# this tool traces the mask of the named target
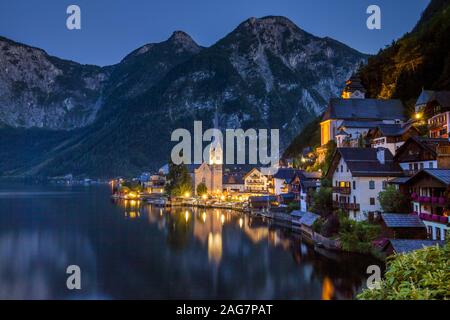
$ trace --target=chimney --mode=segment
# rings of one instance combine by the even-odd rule
[[[377,148],[377,158],[380,163],[384,165],[385,163],[385,149],[383,148]]]

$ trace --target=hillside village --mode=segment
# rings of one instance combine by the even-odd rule
[[[176,166],[172,164],[164,165],[155,176],[145,172],[133,182],[139,186],[137,193],[122,178],[112,181],[114,197],[126,199],[143,199],[158,205],[189,205],[244,210],[270,218],[288,221],[308,235],[312,240],[325,242],[330,236],[336,238],[336,232],[321,232],[320,224],[330,224],[330,217],[338,215],[356,223],[369,223],[380,227],[371,244],[381,250],[399,252],[437,243],[444,240],[449,229],[450,195],[450,143],[449,138],[450,122],[450,91],[423,91],[417,99],[414,116],[410,118],[406,117],[405,107],[400,100],[388,99],[367,99],[364,87],[355,74],[347,81],[341,97],[331,99],[320,123],[321,146],[314,148],[306,148],[298,157],[300,161],[293,159],[281,159],[277,173],[273,175],[264,175],[259,167],[224,166],[221,145],[211,148],[209,161],[198,165]],[[340,247],[339,241],[331,241],[329,247]]]

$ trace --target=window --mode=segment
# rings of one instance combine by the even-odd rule
[[[420,163],[420,168],[421,170],[424,169],[424,163]]]
[[[371,180],[370,182],[369,180],[369,189],[374,190],[375,188],[375,181]]]
[[[383,181],[382,184],[382,189],[385,190],[386,190],[387,186],[387,181]]]
[[[356,190],[356,181],[353,181],[353,190]]]
[[[429,168],[431,168],[431,170],[434,166],[433,162],[429,162]]]
[[[371,206],[375,205],[375,198],[370,198],[370,205],[373,205]]]
[[[409,164],[409,170],[412,171],[413,169],[413,165],[411,164]]]
[[[343,165],[340,166],[341,170],[340,168],[341,172],[344,172],[343,167]]]
[[[356,196],[353,196],[353,203],[356,204]]]

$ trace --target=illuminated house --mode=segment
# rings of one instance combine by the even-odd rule
[[[347,99],[335,98],[330,100],[329,104],[320,124],[321,128],[321,145],[324,146],[331,140],[336,140],[336,136],[339,128],[347,129],[351,128],[353,132],[346,132],[351,140],[358,140],[360,135],[367,133],[370,129],[375,127],[380,124],[401,124],[405,121],[404,108],[400,100],[359,99]]]
[[[429,238],[433,240],[445,240],[446,232],[450,231],[449,209],[450,205],[450,169],[424,169],[409,179],[405,184],[409,190],[411,195],[413,212],[419,216],[427,228]]]
[[[256,168],[253,168],[252,170],[247,173],[244,177],[244,181],[245,191],[247,192],[262,193],[266,193],[268,192],[269,184],[269,180],[267,176],[263,175],[261,171]]]
[[[429,138],[449,138],[450,126],[450,91],[427,91],[423,90],[416,103],[416,119],[426,119],[429,127]]]
[[[384,124],[401,124],[405,122],[404,107],[400,100],[386,99],[387,100],[373,99],[366,99],[365,96],[366,91],[361,83],[360,79],[354,75],[348,80],[340,98],[334,98],[330,99],[327,109],[320,124],[321,142],[321,147],[317,148],[318,159],[319,163],[323,161],[326,153],[326,145],[331,141],[336,141],[338,147],[360,147],[365,144],[362,140],[369,130],[375,128],[379,125]]]
[[[379,193],[385,189],[389,180],[395,177],[403,176],[403,172],[399,165],[394,162],[391,152],[387,149],[380,148],[376,149],[372,148],[337,148],[327,173],[326,177],[332,181],[333,187],[333,204],[336,209],[340,209],[348,213],[350,218],[358,221],[365,220],[381,212],[381,207],[378,198]]]

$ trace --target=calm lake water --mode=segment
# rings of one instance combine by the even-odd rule
[[[73,187],[0,184],[0,298],[29,299],[150,299],[154,298],[249,299],[351,299],[364,286],[367,266],[378,262],[367,257],[318,252],[288,230],[273,226],[268,222],[228,210],[177,209],[165,210],[132,202],[112,202],[109,186]],[[78,265],[81,269],[81,290],[69,291],[66,286],[66,269],[68,265]]]

